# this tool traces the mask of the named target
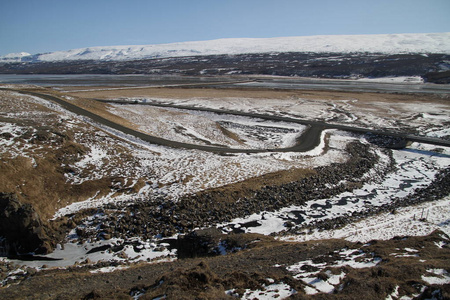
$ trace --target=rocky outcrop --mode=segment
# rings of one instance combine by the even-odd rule
[[[46,230],[39,216],[30,204],[24,204],[19,201],[15,194],[5,193],[0,193],[0,237],[3,237],[2,244],[2,253],[8,255],[14,255],[30,253],[42,254],[47,253],[51,250]]]
[[[207,256],[213,256],[218,254],[218,246],[223,235],[221,231],[215,227],[211,227],[206,229],[193,231],[188,234],[178,236],[176,248],[177,248],[177,254],[178,258],[189,258]]]
[[[341,228],[347,225],[368,217],[379,214],[388,212],[395,213],[396,209],[420,204],[425,202],[429,202],[444,198],[450,194],[450,168],[446,168],[438,172],[431,184],[422,188],[418,188],[412,193],[403,198],[395,197],[388,203],[378,206],[373,206],[361,211],[357,211],[335,218],[315,221],[304,227],[298,227],[291,229],[287,229],[281,233],[287,235],[299,233],[306,228],[312,229],[313,228],[321,230],[329,230]]]
[[[351,191],[361,183],[361,177],[377,163],[379,157],[371,151],[369,145],[356,142],[348,145],[346,150],[350,158],[347,162],[316,168],[309,176],[283,183],[266,185],[255,189],[236,191],[232,185],[227,189],[216,189],[203,191],[193,195],[188,195],[182,198],[177,202],[170,201],[161,197],[122,206],[115,204],[108,204],[96,214],[104,216],[100,219],[92,221],[92,232],[87,228],[79,227],[77,234],[82,240],[96,235],[101,238],[106,234],[110,237],[126,238],[128,236],[138,235],[145,239],[150,239],[155,236],[170,237],[177,233],[187,233],[197,228],[209,227],[228,222],[233,219],[265,211],[274,211],[290,205],[301,205],[310,200],[328,198],[346,191]],[[97,228],[101,228],[102,232],[98,232]]]
[[[393,149],[402,149],[406,147],[407,145],[407,140],[403,138],[399,137],[389,136],[376,134],[372,133],[369,133],[365,135],[366,140],[375,145],[379,147]]]

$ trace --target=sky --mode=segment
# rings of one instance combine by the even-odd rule
[[[450,0],[146,0],[78,0],[74,1],[58,0],[0,0],[0,56],[10,53],[27,52],[33,54],[96,46],[161,44],[175,42],[208,40],[224,38],[254,38],[323,35],[415,33],[450,32]]]

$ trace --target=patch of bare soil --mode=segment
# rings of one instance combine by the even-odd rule
[[[207,194],[214,194],[216,202],[228,202],[232,199],[250,197],[254,195],[256,191],[260,190],[264,187],[269,186],[278,186],[302,180],[303,179],[318,174],[314,169],[302,169],[292,168],[292,169],[268,173],[256,178],[250,178],[246,180],[217,188],[207,190]],[[232,196],[233,193],[235,197]]]
[[[400,237],[387,241],[373,241],[367,244],[353,243],[342,240],[328,240],[299,243],[285,243],[272,240],[268,237],[255,235],[239,235],[245,242],[246,248],[236,253],[211,257],[181,259],[170,263],[140,264],[110,273],[91,273],[93,266],[75,267],[64,270],[55,269],[36,272],[28,270],[20,282],[0,289],[0,298],[29,299],[128,299],[139,295],[141,299],[154,299],[158,297],[169,299],[233,299],[233,295],[241,297],[248,291],[258,291],[263,296],[273,282],[287,284],[291,289],[290,299],[377,299],[384,299],[392,295],[423,299],[435,294],[435,299],[447,299],[450,295],[450,284],[430,284],[428,277],[433,276],[432,270],[450,271],[450,249],[448,245],[448,237],[441,232],[435,232],[428,236],[422,237]],[[332,287],[331,291],[308,294],[315,287],[302,279],[302,274],[308,274],[319,281],[328,282]],[[292,271],[292,266],[305,261],[312,262],[296,271]],[[338,274],[342,275],[338,281],[332,281],[331,277]],[[356,263],[370,263],[357,267]],[[439,247],[444,241],[446,246]],[[351,254],[343,256],[343,252]]]

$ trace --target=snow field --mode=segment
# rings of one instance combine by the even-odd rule
[[[429,234],[435,230],[438,229],[450,235],[450,226],[448,217],[450,214],[450,197],[430,203],[426,203],[415,206],[396,209],[396,214],[386,213],[370,217],[355,223],[347,225],[340,229],[309,232],[303,235],[281,237],[280,239],[286,241],[300,242],[312,240],[331,239],[333,238],[338,239],[343,238],[349,241],[366,243],[371,240],[388,240],[398,236],[420,236]],[[426,217],[426,221],[420,221],[422,214]],[[438,247],[444,246],[439,243]]]
[[[92,47],[32,55],[23,52],[0,57],[0,62],[40,61],[91,60],[114,61],[174,57],[226,54],[230,55],[237,54],[260,53],[306,52],[325,53],[341,52],[348,53],[356,52],[383,53],[450,53],[450,33],[420,33],[418,34],[389,34],[367,35],[333,35],[266,38],[234,38],[205,41],[198,41],[152,45]]]
[[[140,130],[146,133],[167,139],[182,142],[209,145],[221,145],[233,148],[253,149],[284,148],[294,145],[296,139],[304,130],[305,126],[280,122],[270,122],[263,120],[230,115],[221,115],[213,113],[197,111],[191,111],[180,109],[154,107],[146,105],[113,105],[110,112],[127,119],[137,125]],[[226,134],[224,129],[233,133],[238,136],[233,138]]]
[[[351,125],[373,129],[403,130],[414,131],[421,135],[443,137],[450,135],[447,122],[450,118],[450,108],[448,103],[433,103],[433,105],[420,101],[377,101],[376,99],[369,101],[354,99],[332,100],[326,99],[316,100],[302,98],[274,99],[236,98],[230,97],[221,99],[211,98],[195,98],[179,100],[175,99],[152,98],[143,100],[150,102],[208,108],[215,108],[225,110],[274,115],[311,120],[316,120],[339,124]],[[127,100],[144,101],[138,98],[129,98]],[[205,114],[202,112],[195,112],[191,111],[190,114]]]
[[[243,300],[251,300],[256,299],[260,300],[278,299],[284,299],[292,295],[298,293],[287,284],[283,283],[274,283],[272,284],[263,286],[264,290],[254,290],[246,289],[245,294],[240,298]],[[236,297],[240,296],[232,289],[225,292],[225,293],[230,296]]]
[[[357,211],[362,211],[391,202],[394,197],[404,197],[411,193],[417,188],[424,187],[431,183],[437,171],[450,165],[450,157],[443,155],[434,155],[430,152],[422,152],[415,149],[394,151],[394,158],[398,167],[396,171],[389,174],[384,178],[376,178],[377,168],[383,169],[388,163],[388,157],[379,152],[381,160],[378,166],[368,174],[372,180],[350,193],[346,192],[330,199],[323,199],[308,201],[304,206],[290,206],[275,212],[264,212],[248,216],[244,218],[238,218],[227,224],[223,224],[225,230],[231,230],[231,228],[241,228],[246,232],[266,234],[276,233],[285,230],[286,221],[293,221],[302,220],[299,226],[305,226],[314,221],[342,217]],[[400,233],[405,234],[406,224],[404,218],[412,218],[411,209],[417,216],[412,228],[406,231],[412,235],[430,234],[434,229],[439,228],[444,231],[449,229],[448,225],[436,226],[446,219],[449,210],[445,210],[445,204],[449,203],[449,198],[434,202],[423,204],[418,208],[410,207],[400,209],[398,214],[393,217],[388,214],[383,214],[383,218],[390,221],[380,223],[379,217],[370,217],[360,223],[348,225],[344,229],[327,232],[318,231],[306,233],[291,239],[305,241],[309,239],[346,238],[362,242],[366,239],[386,239],[376,233],[387,235],[391,238]],[[418,210],[423,208],[429,211],[434,208],[429,220],[437,222],[435,225],[423,226],[419,223],[420,216]],[[244,225],[256,221],[258,225],[249,227]],[[379,224],[385,224],[391,228],[378,228]],[[366,222],[373,222],[376,226],[371,226]],[[405,210],[406,217],[400,217]],[[357,228],[361,228],[360,235]],[[398,227],[394,226],[393,221]]]
[[[244,180],[251,177],[257,177],[267,173],[294,168],[308,168],[325,165],[331,162],[341,162],[345,160],[345,154],[342,150],[351,139],[344,135],[342,141],[340,135],[336,134],[330,137],[330,141],[343,148],[331,149],[324,154],[320,145],[316,152],[302,154],[296,153],[286,153],[282,155],[271,153],[253,154],[249,155],[241,154],[230,156],[220,156],[202,151],[171,149],[159,146],[140,144],[132,148],[130,152],[139,164],[134,167],[137,176],[146,176],[147,184],[136,194],[117,194],[113,191],[108,195],[101,197],[95,197],[79,202],[73,203],[61,209],[55,214],[54,218],[74,213],[82,209],[92,208],[113,202],[129,202],[145,199],[152,195],[163,195],[175,201],[180,197],[189,193],[194,193],[201,190],[225,185]],[[96,170],[101,173],[102,168],[90,170],[91,178],[95,178]],[[92,154],[88,153],[86,158],[88,162]],[[79,182],[72,178],[73,182]]]
[[[355,138],[350,134],[337,131],[327,131],[330,135],[328,152],[322,154],[324,143],[311,153],[299,155],[298,153],[237,155],[225,157],[199,151],[187,151],[143,144],[137,141],[132,145],[122,144],[139,163],[133,167],[138,169],[135,174],[124,174],[124,170],[116,169],[107,171],[115,176],[134,177],[146,176],[148,182],[139,193],[131,195],[118,195],[112,191],[109,195],[72,204],[56,213],[55,217],[75,212],[83,208],[95,207],[110,202],[134,201],[132,199],[142,199],[153,193],[166,195],[175,199],[185,194],[234,182],[266,173],[294,167],[312,167],[340,161],[346,158],[339,149],[343,149],[348,142]],[[362,209],[361,201],[356,201],[358,197],[373,197],[371,205],[380,205],[388,201],[393,194],[400,196],[406,195],[418,187],[426,185],[432,180],[437,169],[450,165],[448,157],[431,155],[430,146],[415,144],[411,150],[394,152],[400,169],[386,178],[382,183],[373,182],[356,191],[354,195],[341,195],[334,200],[326,199],[315,201],[315,208],[310,207],[304,216],[319,217],[335,217],[353,211]],[[95,139],[85,144],[89,150],[84,157],[72,166],[78,170],[89,169],[89,174],[82,178],[72,174],[66,174],[69,181],[79,184],[85,180],[98,179],[105,175],[105,166],[113,160],[114,153],[107,153],[112,144],[100,144],[94,140],[99,138],[105,140],[107,134],[99,133]],[[292,207],[273,214],[264,213],[264,221],[261,214],[250,216],[245,219],[233,221],[234,227],[246,222],[257,220],[262,226],[247,229],[251,232],[269,233],[283,231],[285,219],[290,217],[290,211],[306,209],[303,207]],[[231,116],[225,117],[207,113],[187,114],[172,110],[168,115],[183,116],[182,121],[188,120],[193,125],[198,116],[211,124],[221,120],[247,125],[254,125],[260,123],[256,120]],[[305,101],[301,100],[284,100],[277,106],[279,110],[290,111],[297,106],[302,107],[304,113],[317,113],[316,107],[325,114],[327,105],[317,101]],[[221,107],[233,106],[233,108],[245,111],[252,107],[254,111],[260,112],[275,102],[271,100],[264,101],[252,99],[243,99],[237,107],[237,99],[230,98],[220,102]],[[355,201],[342,207],[333,204],[333,210],[316,209],[330,202],[337,202],[343,197],[353,197]],[[135,106],[120,106],[122,111],[129,111],[134,115],[143,116],[141,122],[145,124],[150,123],[145,117],[147,111]],[[443,107],[433,107],[423,114],[428,119],[442,121]],[[207,105],[218,104],[217,100],[187,99],[182,104]],[[14,136],[24,130],[12,124],[4,124],[2,129]],[[341,107],[349,111],[351,106],[356,100],[338,102]],[[43,105],[48,102],[32,96],[30,100]],[[289,129],[291,124],[276,123],[271,125]],[[13,143],[2,139],[5,149],[10,149]],[[205,137],[207,130],[201,126],[196,128]],[[73,123],[70,114],[64,117],[68,125]],[[13,153],[24,153],[17,148]],[[425,107],[412,107],[416,111]],[[300,132],[302,127],[294,128]],[[399,187],[403,187],[398,195]],[[377,173],[373,170],[371,176]],[[372,191],[377,191],[375,196]],[[405,109],[401,107],[397,111]]]

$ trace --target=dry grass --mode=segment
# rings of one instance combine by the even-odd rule
[[[61,166],[61,162],[69,163],[77,149],[82,149],[82,146],[70,141],[65,143],[60,149],[54,152],[50,150],[45,157],[35,157],[33,162],[31,158],[19,156],[14,159],[1,159],[0,186],[0,191],[8,193],[15,193],[22,202],[30,203],[39,214],[44,221],[51,218],[58,209],[74,202],[82,201],[95,195],[100,192],[99,196],[108,192],[113,178],[107,177],[97,180],[86,181],[79,185],[74,185],[68,182],[64,175],[65,171]]]
[[[216,127],[227,137],[239,143],[239,144],[243,144],[244,142],[238,135],[234,133],[220,125],[221,124],[216,123]]]
[[[70,126],[60,120],[61,114],[33,101],[26,96],[18,95],[2,91],[0,95],[1,121],[19,126],[23,129],[20,136],[13,137],[9,136],[1,137],[14,142],[9,146],[3,146],[0,158],[0,192],[16,194],[20,201],[31,204],[44,221],[50,219],[58,209],[75,202],[83,201],[96,195],[100,197],[109,193],[114,183],[120,182],[124,192],[130,189],[123,182],[123,178],[107,174],[110,169],[123,168],[124,165],[135,165],[135,159],[120,146],[114,138],[103,133],[101,139],[97,140],[97,145],[106,149],[112,155],[101,178],[90,179],[90,169],[86,168],[78,175],[85,179],[81,184],[74,184],[64,175],[73,171],[72,166],[90,151],[83,143],[94,141],[99,130],[83,123],[72,122]],[[93,101],[79,101],[94,110],[103,111],[103,104]],[[141,178],[130,190],[135,191],[146,184]]]
[[[423,294],[417,299],[429,299],[433,291],[440,290],[443,299],[448,299],[450,292],[450,285],[429,285],[420,277],[427,274],[426,270],[435,268],[449,270],[449,248],[437,248],[434,243],[442,240],[440,231],[425,237],[413,237],[374,242],[369,246],[358,243],[353,243],[343,240],[327,240],[298,243],[285,243],[273,240],[269,237],[254,235],[240,235],[230,236],[238,246],[257,239],[262,239],[251,247],[233,254],[209,257],[182,259],[169,263],[149,264],[137,264],[126,269],[108,273],[89,274],[90,267],[77,267],[66,270],[49,270],[39,272],[11,288],[0,289],[0,297],[16,298],[28,295],[36,295],[36,290],[50,292],[57,298],[65,299],[95,296],[100,299],[130,299],[130,293],[140,291],[144,293],[140,299],[151,299],[165,295],[170,299],[232,299],[225,294],[226,290],[233,289],[242,295],[246,289],[257,290],[264,290],[264,286],[270,284],[268,277],[276,283],[284,282],[298,292],[288,299],[385,299],[394,292],[398,285],[399,297]],[[324,271],[329,271],[333,274],[345,273],[345,277],[337,285],[334,294],[321,293],[314,295],[307,295],[304,291],[306,284],[294,278],[294,274],[285,268],[301,261],[312,260],[328,261],[332,265],[343,258],[332,254],[347,249],[361,250],[369,256],[380,257],[384,260],[376,266],[358,269],[350,266],[336,267],[326,267],[316,276],[325,280],[329,277]],[[419,256],[410,258],[396,257],[390,254],[406,247],[417,249]]]
[[[109,104],[89,99],[77,97],[74,97],[70,100],[65,100],[67,101],[104,118],[110,120],[123,126],[131,128],[136,129],[135,125],[127,120],[109,112],[110,106]],[[63,99],[61,94],[54,92],[49,94],[52,94]]]

